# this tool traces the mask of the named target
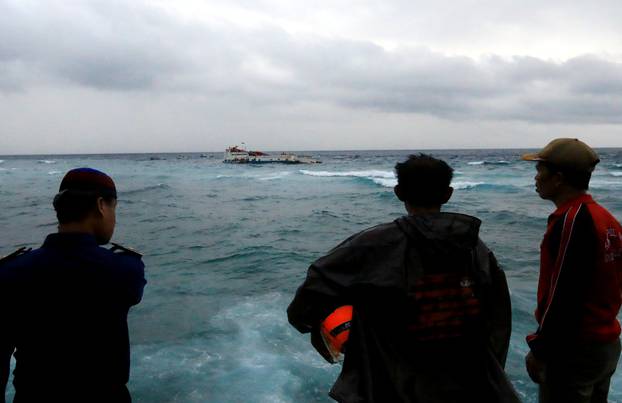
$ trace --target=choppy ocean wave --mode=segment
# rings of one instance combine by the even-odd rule
[[[473,189],[474,188],[485,185],[487,184],[484,182],[474,182],[464,181],[460,181],[458,182],[454,182],[452,183],[452,187],[457,190]]]
[[[609,171],[609,175],[616,177],[622,177],[622,171]]]
[[[473,161],[466,163],[469,165],[506,165],[510,164],[510,161],[503,160],[493,161],[489,161],[484,160],[480,161]]]
[[[212,159],[178,159],[166,154],[145,162],[146,155],[7,158],[0,171],[0,205],[0,255],[11,252],[7,246],[39,246],[45,234],[54,231],[55,214],[49,205],[61,178],[45,174],[69,166],[95,166],[113,175],[121,194],[114,240],[143,252],[149,280],[142,303],[130,312],[132,347],[132,369],[129,386],[136,401],[153,402],[253,401],[262,402],[330,402],[327,394],[341,367],[326,364],[309,343],[308,335],[301,335],[287,323],[286,307],[303,280],[309,265],[350,235],[380,223],[389,222],[405,213],[404,207],[390,190],[395,183],[394,164],[417,150],[400,152],[367,151],[318,153],[322,166],[232,166],[222,163],[219,155]],[[539,198],[533,186],[533,168],[514,169],[515,151],[468,150],[464,151],[432,151],[458,169],[452,186],[456,189],[446,209],[472,215],[482,219],[481,235],[505,270],[511,291],[513,330],[507,367],[510,379],[526,403],[537,403],[537,388],[524,371],[525,336],[536,330],[533,317],[538,271],[538,246],[554,204]],[[599,152],[602,162],[592,179],[591,193],[618,217],[622,217],[622,186],[620,150]],[[622,367],[612,381],[610,401],[622,402]],[[44,158],[57,160],[55,167],[37,161]]]
[[[365,179],[383,187],[390,188],[394,187],[397,183],[395,175],[392,171],[374,170],[348,171],[341,172],[337,171],[320,171],[300,170],[299,172],[304,175],[319,177],[348,177]]]
[[[618,180],[591,179],[590,184],[590,189],[595,190],[608,190],[622,187],[622,181]]]
[[[48,175],[56,175],[61,174],[61,171],[53,170],[54,171],[50,171],[49,170]]]
[[[300,170],[299,172],[305,175],[321,177],[350,177],[369,178],[373,178],[394,179],[395,175],[392,171],[372,170],[348,171],[341,172],[329,171],[320,171]]]
[[[54,160],[39,160],[36,162],[43,164],[53,164],[57,162]]]
[[[282,179],[290,175],[291,173],[291,171],[286,171],[282,172],[279,172],[272,175],[267,176],[263,177],[260,177],[257,179],[266,181]]]
[[[0,164],[4,163],[4,160],[0,160]]]
[[[119,192],[123,195],[133,195],[147,192],[155,190],[170,189],[170,186],[166,184],[162,183],[157,183],[159,184],[145,186],[140,188],[132,189]]]
[[[389,171],[374,170],[352,171],[337,172],[329,171],[316,171],[300,170],[301,174],[319,177],[345,177],[360,178],[368,180],[376,184],[386,188],[392,188],[398,183],[393,172]],[[495,188],[493,187],[507,188],[508,185],[488,183],[479,181],[457,181],[452,183],[452,187],[457,190],[462,190],[471,189],[479,187],[484,187]]]

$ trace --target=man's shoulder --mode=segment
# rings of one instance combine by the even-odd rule
[[[31,247],[21,247],[3,256],[0,256],[0,268],[5,268],[27,264],[37,253],[38,250],[33,251]]]
[[[112,243],[110,248],[99,247],[97,252],[100,258],[110,264],[117,266],[139,266],[143,265],[142,260],[142,254],[129,247],[123,246],[117,243]]]
[[[613,216],[610,211],[599,203],[595,201],[587,204],[586,212],[588,212],[592,220],[596,223],[603,223],[608,225],[612,224],[619,227],[620,225],[619,221]]]

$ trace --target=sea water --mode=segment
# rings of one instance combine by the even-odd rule
[[[117,227],[113,240],[143,252],[148,281],[143,300],[129,315],[132,350],[130,390],[137,402],[329,402],[327,392],[340,371],[340,366],[327,364],[312,348],[307,335],[301,335],[287,323],[286,308],[303,279],[309,264],[348,236],[376,224],[391,221],[405,213],[393,192],[395,162],[404,160],[411,151],[362,151],[358,152],[310,152],[324,163],[316,165],[231,165],[222,163],[222,154],[181,154],[0,157],[0,255],[22,246],[39,246],[46,235],[57,230],[51,202],[64,172],[72,168],[86,166],[104,170],[114,178],[118,188]],[[481,237],[495,253],[508,278],[513,303],[513,332],[507,366],[508,375],[525,402],[536,402],[536,388],[524,370],[525,336],[537,328],[532,313],[535,307],[539,245],[552,204],[539,198],[534,189],[535,164],[518,160],[522,150],[429,151],[455,168],[454,195],[444,210],[474,215],[482,219]],[[599,150],[602,160],[592,179],[591,193],[613,213],[622,220],[622,149]],[[609,400],[622,402],[622,369],[614,376]]]

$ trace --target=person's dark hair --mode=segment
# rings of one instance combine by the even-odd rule
[[[453,169],[445,162],[441,160],[425,154],[410,155],[406,161],[396,164],[395,169],[400,191],[400,199],[408,202],[412,205],[426,207],[439,206],[446,202],[447,192],[453,177]]]
[[[549,171],[554,174],[558,172],[562,174],[565,182],[569,185],[579,190],[589,190],[589,183],[591,179],[591,172],[587,171],[579,170],[573,170],[566,168],[562,168],[550,163],[543,162]]]
[[[96,209],[98,197],[102,197],[106,203],[111,204],[117,197],[102,195],[96,192],[68,190],[64,190],[57,194],[54,199],[53,204],[59,224],[63,224],[81,221],[88,217],[89,214]]]

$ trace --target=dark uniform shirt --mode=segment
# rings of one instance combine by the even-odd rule
[[[311,332],[313,345],[322,353],[322,346],[318,334],[319,324],[339,305],[353,305],[353,316],[342,371],[330,394],[337,401],[346,402],[519,402],[502,369],[508,349],[511,329],[511,314],[509,294],[505,278],[492,254],[478,238],[479,220],[465,215],[445,213],[406,217],[364,231],[351,237],[311,265],[306,278],[288,309],[289,322],[303,333]]]
[[[139,254],[122,249],[119,253],[100,247],[92,235],[74,233],[50,234],[40,248],[0,263],[0,306],[2,322],[0,341],[0,386],[6,385],[8,364],[13,349],[16,360],[13,383],[16,390],[16,402],[43,401],[129,401],[129,394],[125,386],[129,378],[129,342],[127,315],[130,307],[140,302],[145,284],[144,267]]]

